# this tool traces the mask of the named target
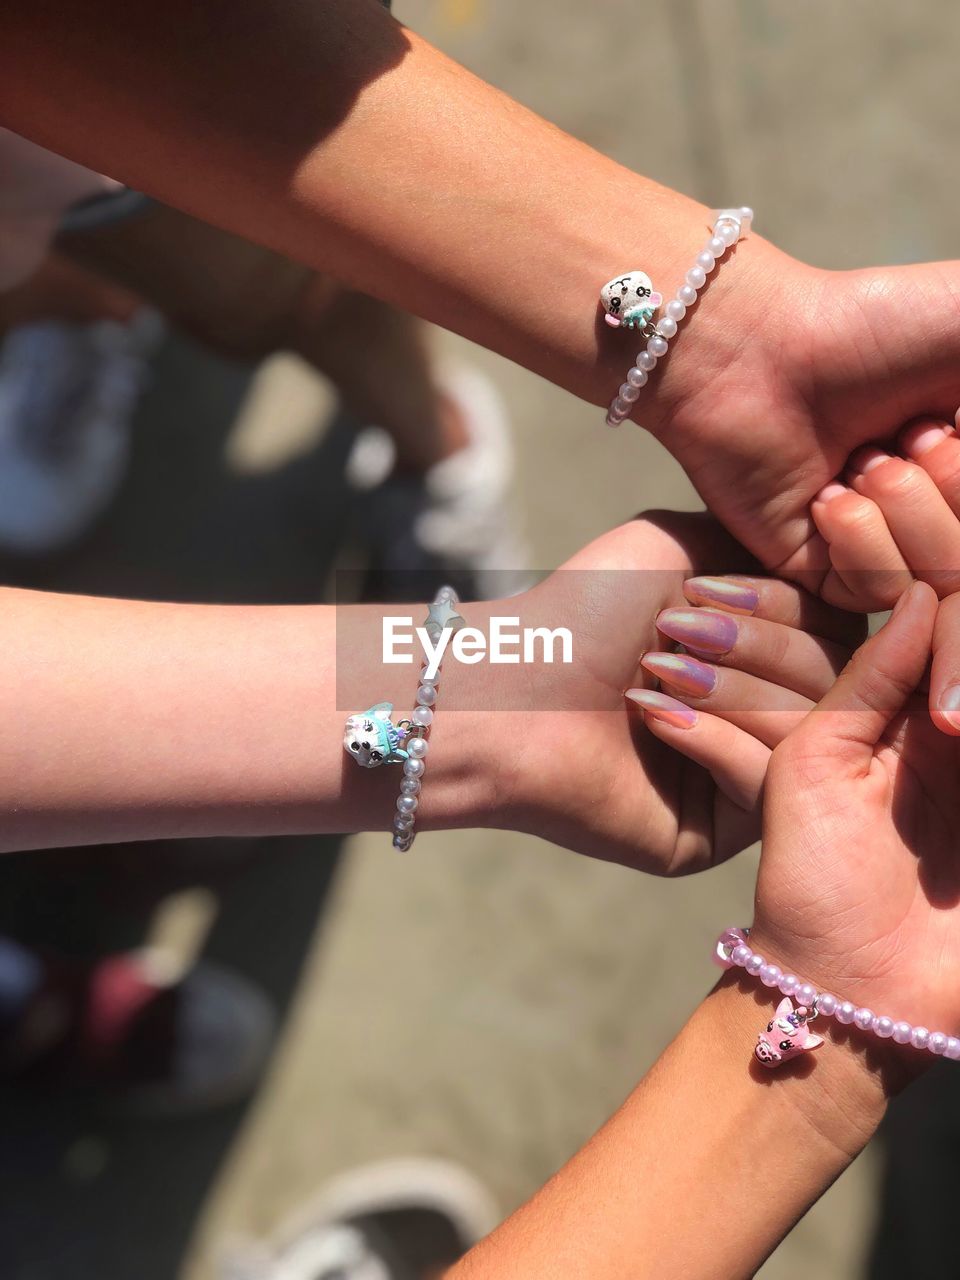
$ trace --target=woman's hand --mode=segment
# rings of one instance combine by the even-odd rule
[[[887,625],[865,644],[814,713],[774,751],[766,786],[764,841],[751,943],[767,960],[875,1013],[953,1035],[960,1029],[960,745],[932,725],[923,696],[918,696],[936,631],[940,647],[960,635],[958,600],[947,601],[939,617],[935,594],[927,584],[917,584],[910,588]],[[916,1052],[906,1063],[917,1069],[925,1060]],[[911,1053],[891,1045],[893,1054]]]
[[[712,512],[769,570],[793,579],[842,607],[886,609],[892,602],[889,586],[872,552],[855,546],[843,568],[864,571],[854,595],[834,571],[826,542],[810,513],[811,501],[844,470],[857,447],[891,439],[917,417],[952,423],[960,398],[960,262],[839,273],[807,268],[760,239],[744,241],[713,275],[666,361],[641,395],[635,416],[651,428],[682,464]],[[955,531],[952,546],[908,548],[923,568],[949,569],[943,591],[960,589],[960,559]],[[956,449],[943,449],[937,459],[956,490]]]
[[[658,515],[638,519],[599,538],[526,596],[489,606],[494,614],[518,615],[523,626],[570,627],[575,664],[492,668],[482,736],[495,744],[499,810],[484,819],[491,825],[529,831],[576,850],[662,874],[683,874],[719,863],[753,842],[759,835],[758,795],[771,750],[828,688],[862,634],[862,619],[826,606],[791,586],[743,578],[732,584],[707,578],[686,585],[691,598],[715,605],[711,610],[690,610],[683,583],[695,573],[751,568],[744,555],[707,516]],[[658,646],[657,618],[665,631],[693,617],[713,628],[723,625],[725,654],[714,653],[718,681],[712,694],[680,700],[637,689],[626,703],[623,694],[646,678],[640,655]],[[680,759],[669,746],[682,737],[692,759]],[[642,728],[633,700],[642,705],[653,733]],[[808,625],[822,640],[794,629]]]

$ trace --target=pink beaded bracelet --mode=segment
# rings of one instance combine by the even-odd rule
[[[664,316],[655,324],[653,318],[662,303],[662,295],[653,290],[650,278],[641,269],[624,272],[604,285],[600,295],[606,323],[612,327],[637,331],[648,340],[608,409],[606,421],[609,426],[619,426],[631,412],[633,405],[660,359],[667,354],[668,348],[688,307],[694,303],[709,274],[732,246],[749,234],[753,216],[752,208],[744,207],[717,211],[710,238],[697,257],[673,299],[666,304]]]
[[[829,993],[817,991],[815,987],[792,974],[784,974],[777,965],[769,963],[748,945],[749,929],[729,928],[722,933],[716,943],[715,958],[723,969],[738,967],[753,976],[757,976],[765,986],[778,989],[784,996],[767,1028],[759,1033],[753,1056],[765,1067],[774,1068],[823,1043],[822,1038],[809,1031],[809,1023],[818,1016],[834,1017],[841,1025],[853,1025],[862,1031],[953,1060],[960,1060],[960,1038],[880,1015]]]

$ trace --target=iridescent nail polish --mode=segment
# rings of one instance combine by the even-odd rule
[[[738,637],[738,625],[734,616],[711,609],[688,609],[670,608],[661,612],[657,619],[657,628],[665,635],[683,644],[688,644],[693,648],[709,654],[727,654],[733,647]]]
[[[729,611],[746,615],[754,614],[759,605],[759,592],[746,582],[724,577],[701,576],[688,579],[683,585],[684,593],[693,604],[715,604]]]
[[[642,655],[641,666],[659,679],[685,695],[696,697],[706,697],[715,689],[717,681],[717,672],[715,668],[686,654],[677,654],[658,652],[652,652]]]
[[[679,729],[690,729],[697,723],[698,713],[693,709],[667,695],[655,691],[638,688],[634,688],[626,691],[624,696],[639,706],[645,713],[662,722]]]

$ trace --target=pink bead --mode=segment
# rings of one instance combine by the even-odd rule
[[[819,998],[817,1004],[819,1012],[825,1016],[834,1016],[839,1003],[837,997],[829,993],[823,993]]]
[[[773,987],[777,986],[782,975],[782,972],[778,966],[771,964],[764,964],[759,971],[759,976],[762,983],[768,987]]]
[[[894,1030],[894,1021],[890,1018],[886,1016],[878,1016],[875,1021],[873,1030],[878,1037],[883,1038],[888,1038],[892,1037]]]
[[[854,1023],[860,1030],[867,1031],[872,1030],[875,1016],[871,1009],[864,1007],[859,1007],[854,1014]]]
[[[744,965],[747,972],[755,976],[759,973],[765,962],[764,958],[758,953],[752,953]]]
[[[948,1038],[945,1033],[939,1032],[931,1033],[927,1047],[931,1053],[939,1056],[944,1054],[947,1044]]]
[[[786,974],[781,977],[778,984],[780,991],[787,996],[792,996],[800,982],[799,978],[793,974]]]
[[[910,1038],[910,1042],[913,1047],[917,1049],[923,1050],[927,1048],[930,1037],[930,1033],[928,1029],[922,1026],[915,1026],[912,1031]]]
[[[850,1001],[843,1001],[837,1007],[835,1014],[836,1020],[843,1025],[848,1025],[853,1022],[856,1011],[856,1007]]]
[[[896,1043],[903,1045],[910,1043],[913,1028],[907,1021],[897,1021],[894,1026],[893,1038]]]
[[[809,983],[803,983],[796,989],[796,999],[798,1003],[810,1008],[812,1007],[817,993],[815,987]]]
[[[735,965],[741,967],[745,966],[752,953],[751,949],[748,945],[741,943],[734,948],[731,954],[731,959]]]
[[[948,1039],[946,1048],[944,1052],[944,1056],[949,1059],[954,1060],[960,1059],[960,1038],[950,1036]]]

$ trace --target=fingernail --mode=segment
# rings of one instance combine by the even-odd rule
[[[706,576],[700,576],[686,580],[683,585],[684,594],[695,604],[712,603],[743,614],[753,614],[759,606],[759,594],[756,589],[746,584],[729,578]]]
[[[849,491],[845,485],[838,481],[830,481],[816,496],[814,501],[827,502],[848,492]]]
[[[866,447],[856,451],[850,459],[849,466],[851,471],[865,474],[892,460],[891,455],[872,447]]]
[[[938,700],[938,708],[945,719],[955,728],[960,729],[960,684],[950,687],[941,694]]]
[[[944,441],[953,432],[947,427],[935,424],[925,424],[909,428],[901,435],[901,444],[906,454],[912,458],[919,458]]]
[[[690,729],[697,723],[698,713],[677,700],[656,691],[635,688],[625,691],[625,697],[637,704],[647,714],[664,723],[680,729]]]
[[[733,616],[711,609],[699,609],[687,610],[671,608],[661,612],[657,619],[657,627],[664,634],[674,640],[710,654],[725,654],[733,648],[738,635],[738,624]]]
[[[674,654],[659,652],[651,652],[643,655],[641,659],[641,666],[662,681],[666,682],[685,694],[696,697],[704,697],[713,692],[717,682],[716,669],[685,654]]]

